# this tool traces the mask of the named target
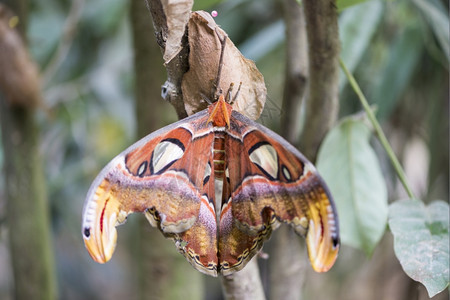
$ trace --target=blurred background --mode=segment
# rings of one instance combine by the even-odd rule
[[[103,266],[92,261],[84,247],[80,230],[84,198],[92,181],[104,165],[138,138],[135,113],[132,28],[130,21],[130,0],[42,0],[28,2],[28,20],[26,28],[29,50],[41,73],[45,105],[51,113],[39,110],[37,116],[40,137],[39,150],[42,156],[51,220],[51,235],[59,299],[137,299],[136,283],[141,275],[135,249],[137,228],[143,216],[131,215],[126,225],[119,227],[117,248],[112,260]],[[449,82],[448,69],[449,49],[448,2],[437,0],[408,0],[388,1],[374,0],[341,7],[339,20],[342,58],[354,74],[370,102],[376,104],[378,117],[404,168],[416,194],[426,202],[432,199],[449,200]],[[265,78],[269,94],[262,123],[276,131],[280,130],[285,58],[285,28],[282,19],[281,0],[228,0],[224,1],[196,1],[194,9],[217,10],[219,14],[216,20],[246,57],[254,60]],[[360,251],[343,245],[335,267],[328,273],[316,274],[311,270],[307,270],[303,294],[306,299],[427,299],[426,290],[404,274],[393,252],[392,235],[388,230],[370,258]],[[13,299],[13,280],[8,238],[15,230],[6,225],[6,201],[4,195],[5,178],[9,175],[3,173],[0,183],[0,299]],[[359,102],[341,73],[340,94],[340,117],[361,111]],[[383,149],[375,147],[379,152],[391,200],[405,197],[402,187],[397,184]],[[205,299],[221,299],[220,281],[203,275],[198,275],[202,284],[200,296]],[[155,100],[159,111],[156,128],[167,125],[177,120],[176,113],[169,104],[159,98]],[[153,55],[155,67],[155,86],[161,86],[165,80],[161,56]],[[268,260],[259,259],[262,280],[267,289],[270,268]],[[448,289],[434,298],[448,300]],[[5,164],[0,144],[0,168]],[[157,240],[175,249],[170,240]],[[263,249],[270,254],[271,240]],[[148,27],[149,38],[153,38],[153,28]]]

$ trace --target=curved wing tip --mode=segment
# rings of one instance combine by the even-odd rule
[[[332,268],[336,261],[338,256],[339,248],[339,244],[335,245],[337,246],[332,245],[331,249],[323,249],[324,253],[311,253],[309,250],[309,258],[313,269],[317,272],[321,273],[329,271]],[[314,256],[313,254],[318,254]],[[321,245],[324,246],[326,245]]]
[[[104,264],[110,260],[115,250],[117,238],[117,232],[115,226],[110,226],[114,224],[103,224],[110,228],[103,228],[104,230],[94,227],[95,228],[87,227],[83,228],[82,232],[83,238],[84,243],[87,250],[92,259],[98,263]]]
[[[105,245],[100,245],[93,240],[90,240],[84,239],[84,243],[87,250],[92,259],[96,262],[102,264],[104,264],[110,260],[113,254],[115,249],[115,244],[111,247],[107,248],[103,247]]]
[[[313,269],[317,272],[327,272],[334,264],[337,258],[339,251],[340,246],[339,239],[338,235],[332,235],[324,234],[326,235],[319,234],[313,230],[309,231],[306,238],[308,252],[308,256],[311,263]]]

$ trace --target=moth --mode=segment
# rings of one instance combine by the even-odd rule
[[[246,264],[261,248],[264,242],[280,222],[288,223],[299,235],[305,236],[310,262],[315,271],[324,272],[330,269],[336,260],[339,248],[339,230],[337,213],[330,192],[313,165],[294,147],[277,134],[239,113],[220,95],[219,99],[204,110],[152,133],[131,146],[116,157],[101,171],[89,189],[83,210],[82,233],[85,245],[92,258],[99,263],[106,263],[113,254],[117,238],[116,225],[123,224],[130,213],[142,212],[153,226],[158,227],[165,236],[174,240],[177,248],[197,270],[209,275],[228,275],[243,268]]]

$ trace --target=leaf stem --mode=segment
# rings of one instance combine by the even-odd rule
[[[388,141],[368,102],[355,79],[342,60],[343,59],[339,59],[340,65],[348,80],[353,89],[357,95],[378,137],[382,145],[387,153],[396,172],[409,197],[412,198],[416,198],[407,181],[407,179],[404,171]]]

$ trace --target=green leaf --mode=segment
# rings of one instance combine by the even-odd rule
[[[382,17],[384,13],[384,4],[380,1],[368,1],[368,2],[346,9],[339,18],[339,28],[341,44],[342,45],[341,58],[346,64],[351,73],[353,72],[360,61],[367,48],[369,47],[373,36],[380,23]],[[347,78],[341,70],[340,77],[340,89],[342,89],[347,81]]]
[[[368,127],[360,120],[347,118],[329,132],[319,150],[317,164],[318,170],[329,186],[337,207],[340,225],[340,232],[342,243],[362,250],[369,256],[385,232],[388,211],[387,198],[387,191],[378,160],[369,143],[371,133]]]
[[[440,1],[418,0],[413,0],[417,7],[419,8],[426,18],[428,23],[430,24],[437,39],[448,61],[450,54],[450,39],[449,18],[447,9],[444,7]]]
[[[375,88],[372,97],[371,97],[378,107],[378,115],[380,119],[387,118],[394,109],[403,92],[404,92],[419,62],[420,55],[423,49],[423,42],[419,26],[415,23],[407,27],[398,37],[391,46],[390,53],[388,60],[382,71],[381,82]]]
[[[406,274],[413,279],[422,283],[426,288],[430,297],[432,297],[446,288],[449,284],[449,204],[443,201],[436,201],[426,206],[421,201],[408,199],[395,202],[389,206],[389,226],[394,236],[394,247],[395,253],[401,264]]]

